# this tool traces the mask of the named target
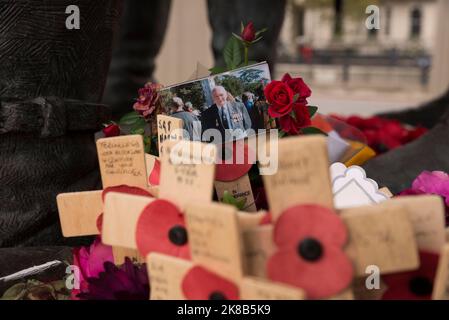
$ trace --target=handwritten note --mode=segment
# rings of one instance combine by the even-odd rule
[[[355,273],[359,276],[364,276],[366,268],[371,265],[376,265],[382,274],[413,270],[419,267],[419,261],[417,244],[415,239],[413,227],[406,209],[403,206],[391,205],[388,201],[381,204],[347,209],[341,211],[341,216],[347,227],[349,235],[349,242],[346,248],[346,252],[354,263]]]
[[[266,189],[270,210],[274,219],[278,218],[282,211],[294,205],[305,203],[313,203],[322,205],[331,208],[333,207],[333,197],[331,185],[327,152],[327,145],[325,137],[317,136],[310,136],[306,137],[293,137],[279,140],[278,169],[276,174],[263,176],[264,184]]]
[[[243,271],[242,256],[239,225],[235,208],[231,206],[214,203],[209,204],[193,204],[188,206],[185,213],[189,239],[190,250],[193,262],[200,264],[221,275],[237,281],[242,277]]]
[[[183,141],[175,142],[167,141],[164,145],[167,152],[162,155],[161,160],[161,171],[159,191],[159,197],[169,200],[176,204],[182,209],[189,203],[203,203],[212,201],[213,185],[215,170],[215,165],[212,159],[215,159],[216,146],[205,144],[198,142]]]
[[[252,190],[250,180],[247,174],[234,181],[229,182],[215,181],[215,188],[219,201],[221,202],[223,198],[224,192],[227,191],[237,200],[244,199],[245,203],[244,207],[244,211],[251,212],[256,212],[257,210],[254,197]]]
[[[158,140],[159,152],[159,156],[163,155],[164,150],[163,149],[163,145],[165,141],[177,141],[182,140],[181,129],[183,129],[183,121],[180,119],[168,116],[162,115],[157,115]]]
[[[184,277],[192,266],[192,263],[186,260],[176,258],[164,255],[162,254],[152,253],[147,256],[147,263],[148,273],[150,275],[151,296],[151,300],[184,300],[185,298],[183,294],[181,285]]]
[[[425,196],[402,197],[391,200],[391,205],[397,204],[397,205],[405,207],[408,213],[414,229],[415,236],[419,250],[436,253],[439,254],[445,242],[445,207],[442,199],[438,196],[431,196],[423,195]]]
[[[244,278],[240,286],[241,296],[242,300],[301,300],[305,299],[305,292],[298,288],[278,283],[271,282],[266,280],[254,278]]]
[[[112,138],[99,139],[97,142],[97,149],[101,174],[103,184],[103,188],[125,184],[145,188],[147,187],[146,167],[145,163],[143,139],[141,135],[131,135]]]

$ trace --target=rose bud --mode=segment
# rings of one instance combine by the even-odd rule
[[[116,124],[110,124],[102,130],[106,138],[107,137],[112,137],[119,136],[121,132],[120,131],[120,127]]]
[[[253,22],[249,22],[244,28],[241,34],[241,37],[244,41],[249,42],[253,42],[256,38],[256,31],[255,31]]]

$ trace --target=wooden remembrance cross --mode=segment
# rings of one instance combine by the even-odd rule
[[[105,138],[97,140],[97,149],[103,188],[125,185],[142,188],[152,194],[157,194],[157,189],[148,185],[146,162],[151,162],[152,156],[144,154],[143,139],[141,135],[131,135],[109,138]],[[100,234],[97,225],[97,218],[103,211],[102,190],[79,192],[60,194],[57,197],[57,202],[62,230],[64,237],[72,237],[94,235]],[[125,256],[129,256],[139,259],[139,256],[136,251],[115,246],[113,249],[115,262],[118,264],[122,263]]]

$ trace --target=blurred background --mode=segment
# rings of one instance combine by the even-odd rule
[[[449,84],[449,43],[448,39],[449,21],[446,16],[449,12],[449,0],[288,0],[285,17],[277,48],[278,56],[274,78],[278,79],[286,72],[303,77],[313,90],[311,104],[318,105],[322,113],[331,113],[368,115],[381,112],[398,110],[417,105],[445,92]],[[206,0],[173,0],[166,34],[156,65],[155,78],[165,86],[190,79],[198,66],[210,67],[214,65],[211,43],[212,35],[209,25]],[[364,24],[369,14],[365,13],[367,5],[377,5],[380,10],[380,29],[369,30]],[[256,25],[257,30],[264,25]]]

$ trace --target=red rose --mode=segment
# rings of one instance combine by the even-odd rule
[[[245,26],[241,34],[241,37],[244,41],[249,42],[253,42],[256,38],[256,31],[255,31],[253,22],[251,21]]]
[[[112,137],[119,136],[120,134],[120,127],[116,124],[110,124],[102,130],[106,138],[107,137]]]
[[[295,117],[290,114],[284,116],[279,119],[280,126],[283,131],[289,134],[295,135],[299,134],[301,128],[307,127],[311,125],[311,120],[309,112],[307,106],[297,103],[293,104],[293,110]]]
[[[311,96],[311,90],[303,80],[302,78],[292,78],[288,73],[283,76],[283,77],[281,81],[285,83],[291,88],[295,95],[299,95],[296,101],[295,102],[300,104],[307,105],[307,101],[306,99]]]
[[[271,117],[276,118],[281,117],[288,114],[292,111],[293,105],[294,92],[286,83],[279,81],[273,81],[267,85],[264,90],[265,96],[270,105],[268,109],[268,112]]]

